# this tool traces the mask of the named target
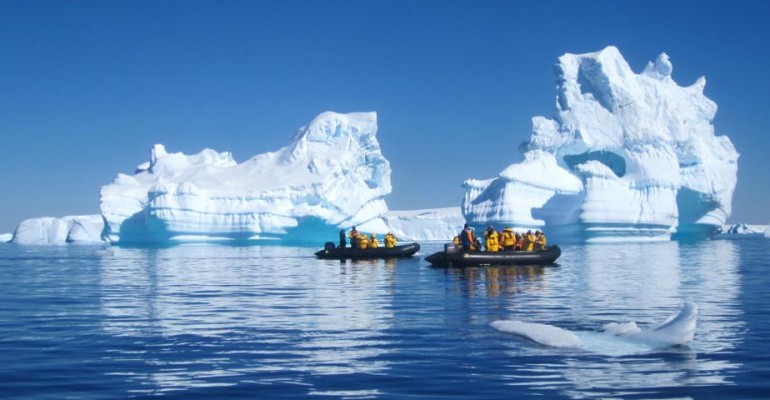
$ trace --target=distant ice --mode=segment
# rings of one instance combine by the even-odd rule
[[[85,216],[68,216],[60,218],[48,217],[35,218],[22,221],[16,229],[11,240],[13,243],[29,245],[55,245],[75,243],[85,244],[103,242],[101,236],[104,224],[101,215],[87,215]]]
[[[465,220],[459,207],[450,207],[448,208],[430,209],[406,211],[390,211],[384,217],[387,227],[391,231],[401,240],[433,241],[444,241],[451,240],[460,230],[464,224]]]

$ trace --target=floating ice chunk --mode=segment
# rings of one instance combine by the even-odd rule
[[[524,337],[543,345],[551,347],[566,348],[576,348],[582,346],[582,342],[573,332],[551,325],[518,321],[495,321],[491,323],[492,327],[503,332],[509,333]]]
[[[662,323],[651,329],[641,329],[633,322],[606,324],[601,332],[581,331],[574,332],[550,325],[517,321],[493,321],[490,326],[500,331],[520,336],[549,347],[566,348],[579,348],[584,350],[607,355],[617,356],[647,352],[679,345],[685,345],[693,340],[697,325],[698,307],[694,302],[685,302],[677,312],[673,314]]]

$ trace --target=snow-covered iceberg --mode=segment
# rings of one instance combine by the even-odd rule
[[[608,47],[596,53],[562,55],[555,67],[557,85],[556,106],[553,118],[534,117],[532,137],[520,146],[524,160],[509,166],[494,179],[466,181],[462,210],[469,223],[477,228],[508,225],[522,229],[546,229],[552,239],[563,240],[606,241],[619,240],[669,240],[674,233],[686,237],[707,238],[724,224],[731,211],[732,196],[736,183],[738,154],[728,137],[715,135],[712,122],[718,106],[703,95],[705,80],[702,76],[690,87],[679,87],[671,77],[672,65],[664,52],[639,75],[633,72],[616,47]]]
[[[0,243],[4,243],[12,241],[13,235],[12,233],[2,233],[4,234],[0,234]]]
[[[21,222],[16,229],[11,240],[12,243],[30,245],[86,244],[91,244],[103,242],[101,236],[104,225],[101,215],[87,215],[83,216],[66,216],[61,218],[47,217],[28,219]]]
[[[388,210],[383,197],[391,192],[390,165],[382,154],[376,137],[377,121],[375,112],[342,114],[327,112],[319,115],[308,125],[300,129],[288,146],[277,151],[258,155],[240,164],[235,162],[230,153],[206,149],[197,154],[168,153],[162,145],[154,145],[150,161],[138,166],[133,175],[119,174],[112,183],[102,187],[100,201],[101,211],[106,223],[104,235],[111,243],[162,242],[193,239],[272,239],[314,241],[336,236],[338,228],[358,225],[360,230],[379,232],[388,231],[382,217]]]

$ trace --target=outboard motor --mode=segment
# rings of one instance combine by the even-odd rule
[[[333,250],[337,247],[336,246],[334,242],[326,242],[324,246],[324,249],[327,250]]]

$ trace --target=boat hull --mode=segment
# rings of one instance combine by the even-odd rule
[[[419,243],[409,243],[391,248],[381,247],[374,249],[362,249],[346,247],[347,248],[339,248],[327,246],[324,250],[319,251],[314,254],[321,259],[367,259],[390,258],[401,258],[413,256],[420,248]]]
[[[434,265],[453,266],[496,265],[542,265],[554,263],[561,255],[561,251],[558,245],[549,246],[546,250],[536,251],[492,252],[464,252],[456,249],[452,246],[447,245],[444,250],[433,254],[425,258],[429,262]]]

